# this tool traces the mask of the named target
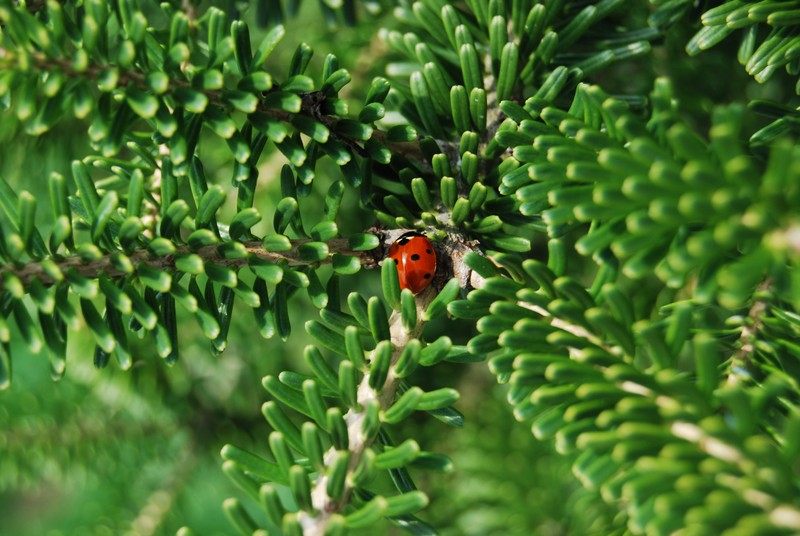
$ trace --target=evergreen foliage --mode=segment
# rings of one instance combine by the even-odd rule
[[[800,366],[800,270],[800,150],[796,145],[799,59],[796,31],[800,12],[793,2],[732,0],[708,9],[690,1],[473,0],[253,2],[0,0],[0,139],[8,140],[0,167],[0,385],[7,390],[1,414],[10,431],[0,437],[12,463],[0,467],[0,490],[36,483],[51,465],[89,465],[81,447],[52,456],[46,437],[74,438],[135,475],[139,465],[166,475],[156,487],[180,505],[194,497],[190,461],[202,455],[197,428],[224,439],[222,471],[238,490],[222,504],[231,529],[243,534],[367,534],[393,526],[414,534],[544,531],[541,519],[525,523],[530,497],[511,491],[521,472],[547,474],[528,457],[516,470],[503,471],[505,446],[474,430],[449,447],[438,437],[477,418],[493,436],[514,436],[528,455],[549,439],[585,490],[559,489],[563,531],[624,534],[791,534],[800,532]],[[432,285],[419,295],[400,289],[395,262],[383,259],[388,245],[408,228],[423,231],[434,241],[439,267]],[[87,368],[79,353],[88,345],[96,369],[115,365],[70,391],[20,393],[11,372],[31,354],[46,354],[53,380]],[[736,58],[755,83],[714,101],[686,81],[706,68],[713,77]],[[90,405],[105,380],[136,401],[113,406],[131,414],[119,443]],[[70,135],[31,177],[10,165],[33,138],[41,147]],[[241,366],[234,388],[211,395],[189,385],[201,377],[220,383],[231,346]],[[333,51],[318,62],[310,45],[289,34],[320,18],[333,29],[320,43]],[[151,534],[168,513],[150,495],[128,527]],[[482,397],[465,377],[485,361],[500,391]],[[482,421],[475,399],[497,412],[500,392],[518,425]],[[460,515],[479,502],[497,501],[470,526],[440,513],[454,507]],[[254,326],[262,337],[285,342],[286,354],[255,346],[246,333]],[[60,396],[86,401],[75,414],[52,402]],[[188,513],[180,534],[206,531]],[[153,349],[172,368],[145,368]],[[27,442],[48,463],[25,462]],[[380,272],[380,284],[359,281],[369,268]],[[339,34],[365,45],[361,58]],[[266,426],[251,419],[260,398]],[[217,361],[195,343],[202,333]],[[481,490],[480,499],[468,499],[468,484]],[[42,400],[40,412],[26,409],[29,400]],[[467,452],[486,453],[483,468]]]

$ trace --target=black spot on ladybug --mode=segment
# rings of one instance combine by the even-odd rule
[[[432,250],[430,249],[426,249],[426,253],[428,254],[432,254]]]
[[[418,254],[412,254],[411,256],[411,260],[413,261],[417,261],[421,258],[420,257]]]
[[[424,279],[426,279],[426,280],[431,278],[431,273],[427,273],[425,274],[424,275]]]

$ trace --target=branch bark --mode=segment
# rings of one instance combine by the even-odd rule
[[[395,366],[403,351],[411,340],[420,336],[425,324],[420,320],[412,330],[408,331],[403,327],[401,314],[394,311],[389,320],[391,340],[393,347],[391,363],[386,381],[379,392],[372,388],[369,383],[370,374],[366,372],[357,389],[357,405],[346,413],[344,417],[348,430],[349,441],[348,450],[350,454],[348,471],[349,475],[357,468],[366,450],[374,443],[375,437],[366,437],[362,429],[365,413],[363,409],[370,402],[377,401],[381,412],[385,410],[393,403],[400,379],[395,374]],[[300,518],[304,536],[323,536],[333,515],[339,513],[348,503],[353,490],[350,479],[346,479],[344,498],[337,501],[327,494],[328,475],[322,475],[314,484],[311,494],[313,508],[317,513],[313,516],[301,511]],[[416,298],[417,318],[421,320],[423,312],[437,293],[430,287]],[[326,466],[330,466],[337,450],[332,446],[326,453],[324,458]]]
[[[281,121],[290,122],[291,117],[298,115],[310,117],[328,127],[333,137],[363,156],[368,154],[361,141],[336,131],[336,124],[341,118],[321,113],[320,109],[327,96],[324,91],[314,91],[301,94],[302,104],[298,114],[279,109],[265,108],[263,98],[259,98],[258,112]],[[85,78],[97,79],[102,73],[108,70],[109,66],[91,65],[84,71],[76,71],[70,58],[51,58],[42,52],[28,49],[27,54],[36,68],[45,72],[49,72],[56,68],[72,79]],[[418,141],[396,142],[388,140],[386,132],[373,127],[372,137],[393,153],[418,162],[426,168],[430,167]],[[222,90],[208,90],[194,87],[190,81],[177,78],[170,78],[169,88],[191,89],[202,93],[209,99],[209,104],[221,108],[230,108],[229,104],[225,103],[221,95]],[[149,92],[144,73],[134,70],[125,70],[118,73],[118,88],[133,84],[142,91]],[[13,69],[19,61],[12,51],[0,47],[0,69]]]
[[[768,308],[768,302],[763,295],[771,287],[771,280],[766,278],[756,289],[754,293],[755,298],[744,323],[739,338],[739,347],[731,356],[726,384],[730,386],[738,385],[744,377],[748,376],[747,372],[751,362],[751,357],[755,350],[755,342],[763,324],[763,318]]]
[[[363,268],[374,268],[378,262],[371,251],[355,251],[350,249],[348,240],[344,238],[336,238],[327,241],[330,252],[325,260],[311,262],[303,260],[298,256],[298,246],[311,241],[307,239],[293,240],[291,250],[283,252],[267,251],[261,241],[248,241],[243,243],[247,256],[233,259],[226,257],[220,250],[220,245],[210,245],[193,250],[187,246],[178,246],[175,254],[159,257],[144,249],[137,250],[128,255],[120,251],[107,254],[98,260],[86,261],[77,256],[73,256],[58,258],[54,257],[17,266],[10,265],[0,268],[0,287],[6,288],[7,273],[16,276],[25,286],[37,279],[46,286],[56,282],[52,273],[71,271],[89,279],[96,279],[101,273],[112,279],[128,276],[128,272],[121,270],[116,255],[125,255],[135,269],[142,264],[161,271],[171,271],[176,269],[176,259],[183,255],[196,254],[205,261],[236,269],[246,266],[251,258],[256,258],[275,263],[285,262],[289,266],[306,266],[330,263],[334,253],[358,257]],[[50,267],[44,268],[44,262],[50,262]]]

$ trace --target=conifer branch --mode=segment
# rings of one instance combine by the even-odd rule
[[[747,316],[744,320],[738,343],[738,348],[731,357],[728,368],[727,385],[732,386],[738,385],[744,376],[748,375],[747,371],[750,369],[752,357],[755,351],[755,343],[763,324],[763,318],[768,309],[768,301],[765,295],[772,285],[772,281],[768,278],[759,285],[754,293],[754,301],[748,312]]]
[[[336,126],[340,118],[323,113],[321,109],[327,97],[324,89],[300,94],[302,103],[300,111],[296,113],[265,107],[263,97],[267,92],[260,96],[257,112],[284,122],[290,122],[292,117],[299,115],[308,117],[320,122],[330,130],[333,137],[363,157],[368,154],[357,139],[336,131]],[[110,68],[92,63],[83,71],[76,70],[71,59],[49,57],[40,51],[29,50],[24,53],[29,56],[38,70],[48,73],[57,68],[70,78],[88,77],[95,80]],[[371,139],[375,140],[395,154],[400,155],[409,160],[418,162],[427,169],[429,165],[418,141],[401,142],[389,140],[386,132],[373,127]],[[225,109],[232,107],[223,100],[223,90],[210,90],[193,87],[189,81],[171,77],[167,86],[173,90],[177,88],[197,90],[205,95],[211,105]],[[125,87],[132,84],[142,91],[150,91],[144,73],[130,69],[118,72],[118,87]],[[20,59],[16,57],[13,51],[0,47],[0,70],[13,70],[20,67]]]
[[[585,340],[594,345],[612,354],[619,355],[621,350],[617,347],[613,346],[607,344],[594,334],[583,327],[552,315],[549,311],[539,306],[522,301],[518,301],[518,305],[535,312],[539,315],[552,326]],[[575,349],[570,350],[580,351]]]
[[[289,251],[268,251],[260,240],[242,242],[246,255],[231,258],[222,251],[219,244],[204,246],[194,250],[187,246],[177,246],[174,254],[163,256],[156,256],[143,248],[126,255],[121,252],[109,253],[98,259],[86,261],[79,256],[73,256],[48,259],[49,266],[45,266],[40,260],[18,265],[5,265],[0,276],[0,286],[5,287],[3,273],[13,274],[25,285],[36,279],[46,286],[57,282],[53,274],[72,272],[89,279],[96,279],[101,273],[110,278],[121,278],[131,274],[121,266],[131,266],[135,268],[142,265],[161,271],[174,271],[176,267],[176,260],[182,256],[192,254],[199,256],[204,261],[234,269],[245,267],[252,258],[274,263],[285,263],[290,267],[314,266],[331,262],[334,253],[357,257],[363,268],[373,268],[378,265],[372,252],[351,250],[347,239],[337,238],[326,241],[330,253],[326,259],[315,261],[302,260],[297,248],[312,241],[308,239],[296,239],[291,241],[292,246]],[[127,261],[120,262],[120,256],[127,257]]]
[[[370,373],[366,372],[358,386],[357,395],[357,405],[345,414],[344,419],[347,426],[349,441],[348,450],[350,454],[348,473],[352,473],[358,466],[365,452],[374,443],[375,437],[367,437],[364,433],[362,427],[366,416],[365,409],[370,402],[377,401],[381,412],[389,408],[394,400],[400,380],[395,371],[395,365],[409,342],[421,335],[426,322],[418,321],[411,331],[404,329],[401,312],[394,311],[389,319],[389,327],[391,336],[392,350],[391,362],[386,380],[381,389],[377,391],[370,386]],[[341,500],[337,501],[329,496],[327,490],[329,477],[325,474],[315,482],[311,494],[312,505],[319,514],[312,516],[302,513],[301,520],[304,536],[323,536],[333,514],[339,513],[348,505],[353,489],[350,479],[346,479],[346,488]],[[422,318],[423,313],[437,293],[430,287],[416,298],[417,318]],[[336,453],[336,447],[331,447],[325,455],[325,464],[329,467]]]

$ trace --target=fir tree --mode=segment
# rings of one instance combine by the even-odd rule
[[[10,497],[27,488],[38,509],[47,502],[47,483],[82,483],[90,505],[53,521],[66,532],[227,532],[308,535],[387,532],[392,524],[411,533],[795,534],[800,532],[799,275],[800,149],[796,146],[800,8],[793,2],[731,0],[714,7],[693,1],[445,0],[194,2],[135,0],[0,0],[0,384],[3,388],[0,487]],[[406,230],[425,232],[434,243],[439,265],[431,286],[417,295],[400,287],[396,262],[385,259],[388,246]],[[48,519],[14,518],[8,530],[42,532]],[[34,380],[42,366],[28,353],[47,356],[52,386]],[[222,440],[222,472],[203,463]],[[206,504],[221,502],[230,525],[220,525]],[[216,484],[224,473],[237,491]],[[256,343],[251,331],[278,343]]]

